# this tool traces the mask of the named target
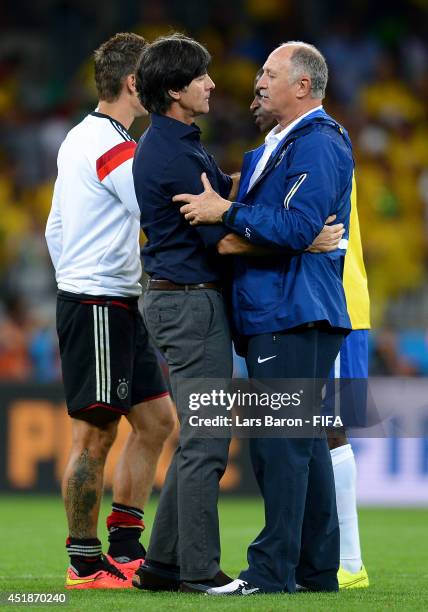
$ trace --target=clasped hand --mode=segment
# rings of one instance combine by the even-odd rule
[[[221,222],[222,216],[231,206],[231,202],[223,198],[214,191],[207,177],[206,173],[202,173],[201,178],[204,190],[201,194],[197,195],[187,194],[178,194],[173,197],[173,202],[186,202],[186,205],[181,206],[180,211],[191,225],[206,224],[213,224]]]
[[[178,194],[173,197],[173,202],[183,202],[187,203],[180,207],[180,211],[191,225],[210,224],[221,223],[223,214],[230,208],[232,203],[222,197],[214,191],[207,177],[206,173],[202,173],[201,178],[204,190],[200,195],[186,194]],[[339,243],[345,231],[342,223],[331,225],[327,225],[336,219],[336,215],[331,215],[326,219],[324,227],[307,250],[312,253],[330,252],[338,248]]]

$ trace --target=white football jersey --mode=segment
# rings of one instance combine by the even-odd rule
[[[68,133],[58,152],[58,174],[54,190],[52,205],[46,228],[46,238],[50,254],[56,273],[58,288],[65,291],[95,295],[136,296],[141,294],[141,267],[139,241],[140,223],[140,212],[135,194],[132,173],[132,164],[136,143],[120,123],[108,116],[94,111]]]

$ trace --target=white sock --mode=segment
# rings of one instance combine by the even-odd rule
[[[347,571],[353,573],[360,571],[362,565],[356,499],[356,467],[355,460],[352,448],[350,444],[346,444],[331,451],[331,455],[334,473],[337,505],[340,533],[340,565]]]

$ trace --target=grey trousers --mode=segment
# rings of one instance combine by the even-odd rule
[[[230,378],[232,374],[232,354],[230,333],[222,296],[215,289],[201,290],[183,291],[147,291],[143,301],[143,316],[151,337],[164,355],[168,363],[173,396],[176,402],[180,428],[179,443],[168,471],[161,494],[146,559],[179,566],[181,580],[211,579],[218,572],[220,559],[220,543],[217,505],[219,490],[219,483],[227,464],[230,439],[209,439],[195,438],[192,429],[187,423],[188,407],[180,405],[178,390],[181,378]]]

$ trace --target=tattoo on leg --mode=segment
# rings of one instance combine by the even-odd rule
[[[100,478],[100,471],[103,472],[104,462],[100,459],[96,459],[89,457],[88,449],[85,449],[75,463],[73,472],[68,481],[66,489],[65,503],[69,524],[70,535],[77,538],[83,538],[94,537],[94,529],[92,513],[93,509],[97,506],[101,493],[102,487],[98,483],[103,482]]]

